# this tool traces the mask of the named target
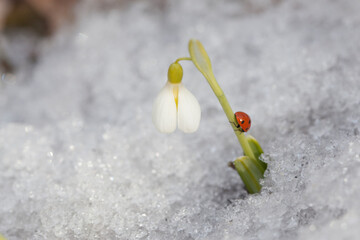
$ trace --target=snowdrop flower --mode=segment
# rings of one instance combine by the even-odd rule
[[[196,131],[199,126],[201,115],[201,111],[200,106],[197,100],[191,92],[183,86],[181,82],[183,74],[182,66],[178,63],[174,63],[170,65],[168,73],[168,81],[156,98],[153,105],[152,118],[154,124],[159,131],[163,133],[171,133],[175,131],[177,126],[181,130],[186,133],[191,133]]]

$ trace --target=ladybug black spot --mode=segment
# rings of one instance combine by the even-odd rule
[[[249,120],[249,124],[251,124],[251,120]]]
[[[243,125],[245,121],[243,120],[241,122]]]

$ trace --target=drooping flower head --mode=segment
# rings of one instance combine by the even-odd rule
[[[197,100],[191,92],[183,86],[182,82],[183,71],[181,65],[178,63],[174,63],[170,65],[168,72],[168,80],[156,98],[153,105],[152,119],[154,124],[159,131],[163,133],[171,133],[175,131],[177,127],[185,133],[191,133],[196,131],[199,126],[201,115],[201,111],[200,106]]]

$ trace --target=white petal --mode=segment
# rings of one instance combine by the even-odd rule
[[[179,86],[178,107],[178,128],[181,130],[186,133],[190,133],[194,132],[198,129],[200,121],[201,115],[201,111],[200,106],[197,100],[191,92],[181,85]]]
[[[152,118],[154,124],[159,131],[163,133],[170,133],[176,130],[177,116],[177,111],[173,93],[173,86],[168,81],[165,86],[160,92],[156,98],[153,105]]]

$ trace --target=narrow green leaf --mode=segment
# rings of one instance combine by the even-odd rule
[[[249,145],[255,157],[259,164],[263,167],[264,171],[264,173],[267,168],[267,164],[259,159],[261,158],[260,157],[263,152],[263,151],[260,145],[256,139],[252,136],[251,135],[247,135],[246,138]]]
[[[259,181],[263,176],[263,170],[262,166],[257,163],[257,161],[247,156],[242,156],[244,157],[237,158],[233,163],[237,171],[245,185],[246,188],[249,193],[256,193],[260,192],[261,188]]]
[[[254,137],[248,134],[249,135],[246,135],[247,140],[250,145],[251,148],[254,153],[256,158],[259,158],[260,156],[263,152],[263,151],[260,145]]]

